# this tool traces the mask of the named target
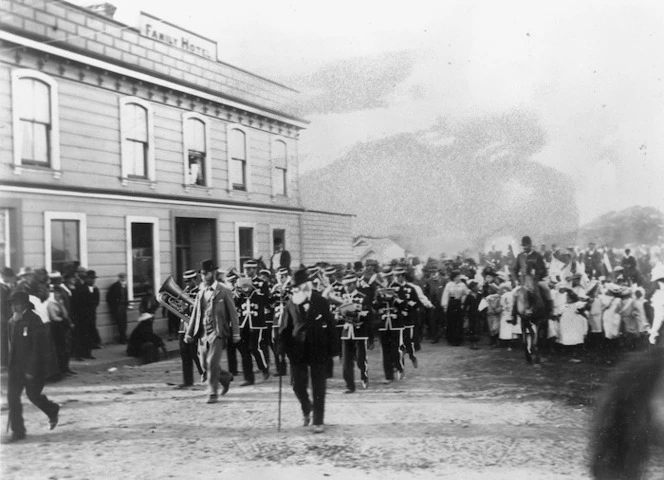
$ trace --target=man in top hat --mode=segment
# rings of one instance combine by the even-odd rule
[[[345,275],[342,281],[344,289],[343,297],[344,305],[338,309],[338,316],[342,323],[341,341],[343,365],[343,377],[347,387],[344,393],[355,393],[354,361],[360,370],[362,386],[366,389],[368,385],[367,343],[370,332],[370,307],[367,297],[357,289],[357,278],[355,274],[350,273]]]
[[[588,248],[583,257],[583,262],[585,266],[585,272],[587,276],[590,280],[597,278],[603,274],[603,266],[602,255],[596,248],[596,244],[592,242],[588,243]]]
[[[653,322],[649,332],[649,342],[654,345],[654,344],[658,343],[658,337],[660,337],[664,323],[664,264],[660,262],[653,267],[651,274],[651,281],[657,285],[657,289],[652,296],[650,301],[653,309]]]
[[[9,320],[12,315],[12,312],[10,302],[10,297],[14,284],[14,271],[8,267],[4,267],[1,272],[0,285],[0,364],[3,368],[7,366],[8,358],[8,328]]]
[[[270,267],[273,272],[280,268],[285,268],[290,271],[291,260],[291,256],[289,252],[283,248],[283,241],[280,239],[276,239],[274,245],[274,253],[270,260]]]
[[[57,372],[57,364],[51,362],[48,356],[49,346],[48,332],[40,318],[34,311],[27,292],[18,291],[11,294],[10,301],[13,313],[8,326],[9,355],[8,365],[7,401],[9,409],[9,426],[12,431],[11,441],[17,441],[25,438],[26,432],[22,412],[21,395],[24,387],[29,400],[47,415],[49,422],[49,429],[54,429],[58,423],[60,406],[49,400],[42,392],[45,380]]]
[[[74,323],[75,355],[77,359],[85,358],[90,359],[94,359],[91,353],[92,349],[99,346],[99,342],[98,333],[96,327],[96,311],[100,301],[99,289],[94,285],[97,277],[95,270],[90,270],[79,274],[84,283],[76,287],[73,294],[72,303],[72,318]]]
[[[201,272],[203,281],[196,296],[194,307],[190,323],[185,334],[185,342],[190,343],[197,339],[199,347],[199,355],[206,368],[208,388],[208,398],[207,403],[216,403],[218,399],[218,386],[221,381],[223,395],[227,392],[232,378],[231,373],[221,370],[221,355],[228,342],[240,343],[240,335],[238,319],[231,291],[217,281],[215,275],[217,268],[212,260],[206,260],[201,263]]]
[[[106,296],[107,301],[111,315],[113,321],[116,325],[118,333],[118,342],[125,345],[127,341],[126,328],[127,330],[127,318],[128,298],[126,274],[123,272],[118,275],[118,279],[110,286]]]
[[[264,382],[271,376],[269,372],[266,335],[267,326],[265,320],[265,303],[250,279],[245,277],[238,280],[237,285],[237,295],[235,299],[235,304],[238,313],[241,341],[238,345],[242,359],[244,382],[239,386],[248,386],[255,384],[252,356],[255,360],[259,370],[263,373]]]
[[[520,281],[522,285],[525,276],[533,276],[536,282],[541,282],[547,275],[547,269],[543,258],[541,254],[532,248],[532,239],[528,236],[523,236],[521,244],[523,250],[517,257],[512,269],[513,279]]]
[[[314,433],[323,433],[327,371],[328,359],[338,355],[335,328],[335,323],[330,312],[329,305],[319,292],[315,291],[306,270],[298,270],[291,281],[292,297],[286,305],[279,336],[279,347],[280,361],[284,362],[284,354],[289,357],[291,364],[293,390],[301,405],[305,427],[311,423],[311,415],[313,411]],[[307,389],[310,375],[311,377],[313,404],[310,398]]]

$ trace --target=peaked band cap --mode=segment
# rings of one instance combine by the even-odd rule
[[[401,267],[395,267],[392,272],[395,275],[404,275],[406,272],[405,268]]]
[[[309,267],[307,267],[306,270],[310,275],[314,275],[320,271],[319,267],[315,265]]]
[[[257,268],[258,266],[258,264],[256,260],[251,259],[244,262],[243,267],[246,268]]]
[[[277,271],[277,274],[282,275],[287,275],[288,273],[288,268],[284,267],[280,267]]]
[[[265,274],[269,276],[271,276],[272,273],[271,272],[269,269],[261,269],[259,272],[259,274]]]
[[[348,274],[343,277],[342,282],[344,285],[347,284],[353,283],[357,281],[357,276],[353,274]]]
[[[186,271],[183,274],[183,279],[187,280],[195,278],[197,274],[196,270],[191,269]]]
[[[326,267],[323,271],[326,275],[332,275],[336,273],[336,268],[332,266],[328,266],[330,267]]]

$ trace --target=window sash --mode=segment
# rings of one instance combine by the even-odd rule
[[[52,219],[50,224],[51,232],[51,243],[50,247],[51,253],[51,270],[66,271],[76,262],[80,263],[81,259],[80,230],[80,222],[77,220]]]
[[[131,222],[131,244],[132,266],[132,278],[133,294],[134,298],[143,296],[147,293],[148,285],[154,289],[154,254],[153,223],[147,223]]]
[[[276,194],[281,195],[287,195],[287,170],[284,168],[276,168],[275,181],[275,188]]]
[[[134,104],[126,104],[123,119],[126,124],[125,130],[126,134],[126,139],[147,143],[148,141],[148,136],[147,113],[146,109],[141,106]]]
[[[205,154],[199,151],[189,150],[188,155],[188,183],[192,185],[205,186],[206,184],[206,164]]]
[[[246,161],[242,159],[232,158],[231,161],[231,170],[230,174],[231,178],[231,182],[234,189],[239,190],[246,190]]]
[[[240,262],[240,268],[242,268],[243,264],[246,260],[252,259],[254,255],[253,246],[254,248],[253,239],[254,229],[249,227],[240,227],[238,230],[239,258]]]
[[[275,141],[273,144],[273,150],[272,154],[275,167],[286,169],[287,167],[287,147],[284,141]]]
[[[236,129],[232,129],[230,133],[229,144],[229,148],[230,154],[232,159],[239,159],[246,160],[246,137],[245,133],[240,130]]]
[[[128,175],[132,177],[147,178],[147,171],[148,167],[147,162],[147,142],[142,142],[130,139],[126,139],[127,145],[126,152],[128,156],[127,162],[128,166]]]
[[[48,166],[50,162],[49,156],[50,134],[50,125],[28,120],[21,120],[22,137],[21,162],[28,164],[34,164]]]
[[[186,140],[188,148],[195,151],[202,152],[207,152],[206,140],[205,125],[201,120],[194,118],[187,119],[187,126],[186,131],[187,135]]]
[[[19,83],[19,116],[21,120],[29,120],[49,124],[51,123],[50,86],[41,81],[31,78],[22,78]]]

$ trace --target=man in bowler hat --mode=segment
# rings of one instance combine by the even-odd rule
[[[218,384],[222,385],[221,396],[226,393],[233,378],[230,373],[221,369],[221,356],[229,341],[237,344],[240,340],[239,324],[232,293],[226,286],[216,280],[216,274],[217,268],[212,260],[206,260],[201,263],[201,273],[203,280],[196,297],[191,319],[185,335],[185,342],[190,343],[195,340],[199,340],[199,355],[206,365],[208,388],[208,398],[207,403],[216,403],[218,399]]]
[[[292,369],[293,390],[301,405],[305,427],[311,423],[311,415],[313,411],[314,434],[323,432],[327,369],[327,363],[330,358],[338,355],[337,335],[335,322],[330,312],[329,303],[315,290],[305,269],[295,272],[291,285],[292,295],[285,308],[280,329],[279,353],[281,362],[285,361],[284,355],[288,355]],[[308,393],[309,374],[311,377],[313,405]]]
[[[11,295],[10,299],[13,315],[9,321],[8,332],[9,347],[7,401],[9,409],[9,425],[12,431],[11,441],[21,440],[27,436],[22,413],[21,395],[24,387],[29,400],[48,416],[50,430],[57,426],[60,406],[49,400],[42,392],[46,378],[50,377],[57,372],[57,364],[50,362],[46,353],[48,349],[49,335],[41,319],[34,311],[27,292],[17,291]]]

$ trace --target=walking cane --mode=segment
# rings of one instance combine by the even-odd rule
[[[279,375],[279,379],[278,400],[278,432],[280,432],[281,424],[281,413],[282,395],[282,391],[283,375]],[[280,369],[280,365],[278,365],[277,368]],[[285,358],[283,361],[285,364]],[[280,371],[276,372],[280,374]]]

